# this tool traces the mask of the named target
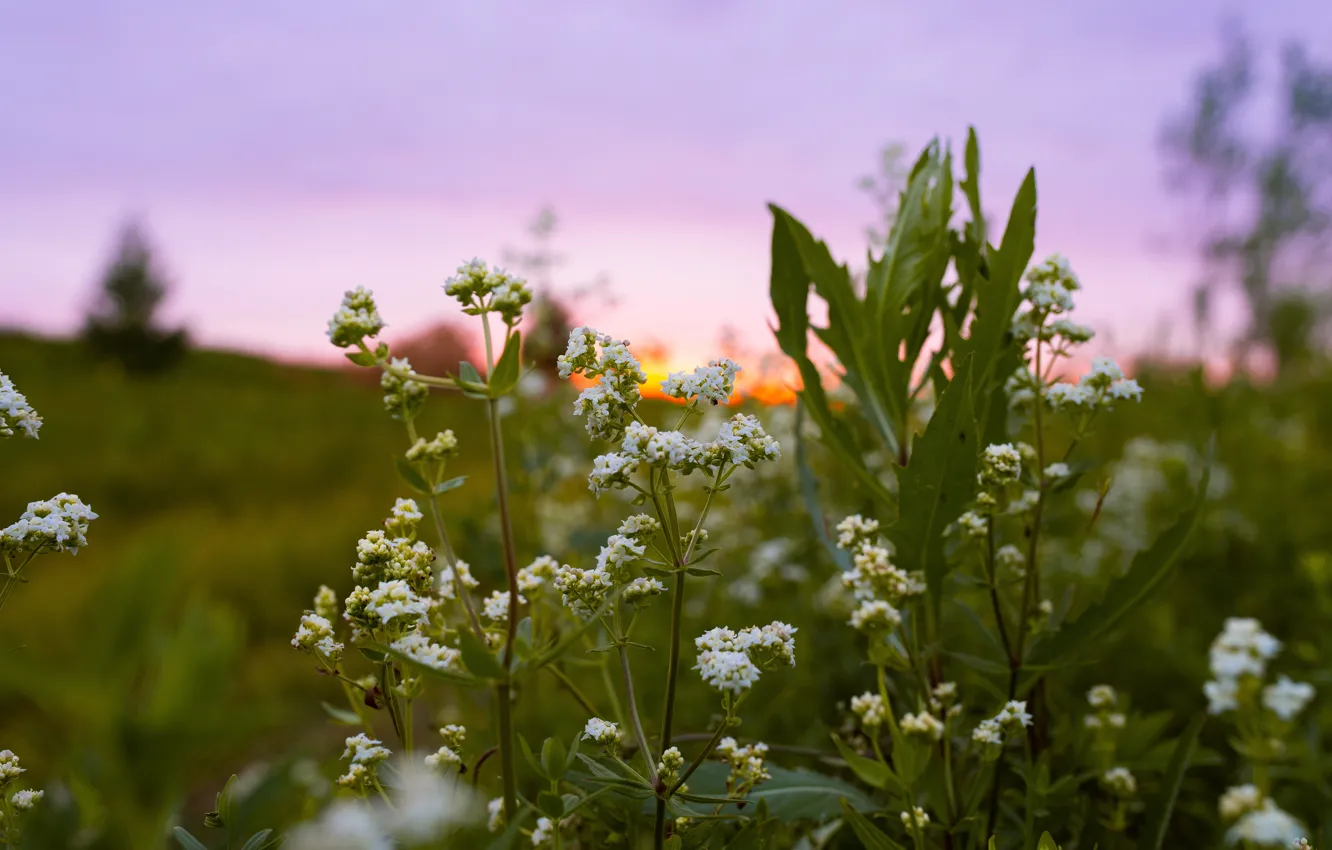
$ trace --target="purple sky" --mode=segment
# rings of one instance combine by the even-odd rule
[[[708,356],[723,324],[735,325],[755,347],[766,348],[768,199],[786,206],[846,256],[858,258],[872,207],[854,188],[884,142],[900,140],[914,150],[936,132],[962,140],[968,122],[981,132],[987,207],[1003,216],[1026,166],[1036,164],[1040,189],[1039,253],[1068,253],[1086,283],[1080,317],[1108,329],[1100,345],[1130,349],[1154,337],[1157,319],[1185,305],[1194,265],[1186,245],[1164,252],[1155,237],[1183,232],[1182,207],[1162,191],[1156,141],[1161,120],[1186,100],[1194,71],[1217,54],[1223,16],[1242,13],[1262,49],[1299,33],[1317,57],[1332,55],[1332,2],[1272,0],[1247,4],[1153,0],[904,3],[698,0],[675,2],[282,2],[185,3],[151,0],[63,3],[0,2],[0,323],[60,333],[76,326],[119,220],[134,211],[144,218],[177,285],[169,310],[205,342],[309,358],[329,356],[322,329],[344,289],[361,283],[375,289],[388,322],[403,332],[456,313],[437,287],[460,261],[516,243],[539,204],[553,203],[564,221],[558,247],[571,258],[566,281],[608,272],[620,306],[590,306],[583,317],[622,337],[670,341],[681,362]]]

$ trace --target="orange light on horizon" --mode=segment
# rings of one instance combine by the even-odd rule
[[[796,392],[789,381],[764,375],[747,379],[743,370],[737,380],[737,387],[727,404],[736,404],[748,398],[765,405],[785,405],[794,404],[797,398]],[[646,383],[640,387],[642,397],[679,404],[684,402],[663,394],[660,388],[662,381],[673,371],[661,353],[653,352],[639,359],[647,379]],[[580,375],[572,375],[571,383],[580,390],[593,385],[597,382]]]

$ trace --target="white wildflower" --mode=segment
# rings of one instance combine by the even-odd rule
[[[888,721],[888,708],[881,695],[873,692],[866,692],[860,695],[852,697],[850,705],[851,709],[860,719],[862,726],[871,729],[877,728]]]
[[[1099,781],[1102,787],[1114,795],[1121,798],[1129,798],[1135,796],[1137,789],[1136,779],[1128,769],[1122,766],[1113,768],[1102,774]]]
[[[1232,843],[1243,842],[1259,846],[1289,846],[1304,834],[1305,830],[1303,825],[1291,815],[1280,808],[1270,797],[1264,800],[1261,808],[1245,813],[1227,834],[1227,840]]]
[[[30,405],[23,394],[18,391],[10,378],[0,371],[0,437],[12,437],[16,431],[22,432],[25,437],[36,439],[42,424],[42,418]]]
[[[618,744],[621,736],[617,724],[595,717],[588,720],[581,735],[581,740],[591,741],[595,743],[611,746]]]
[[[1280,675],[1276,683],[1265,687],[1262,693],[1263,705],[1284,721],[1291,721],[1314,698],[1315,690],[1311,684],[1293,681],[1285,675]]]
[[[493,591],[483,602],[482,616],[493,623],[507,623],[509,618],[510,598],[509,591],[497,591]],[[527,600],[520,594],[517,598],[518,604],[526,604]]]
[[[363,287],[358,287],[345,293],[339,309],[329,321],[327,333],[331,342],[336,346],[343,348],[359,344],[363,338],[376,336],[386,325],[379,313],[374,301],[372,292]]]
[[[928,712],[923,711],[918,714],[906,713],[900,721],[900,727],[903,733],[917,735],[937,741],[942,738],[944,731],[944,724]]]

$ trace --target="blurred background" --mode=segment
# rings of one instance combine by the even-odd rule
[[[986,197],[1006,203],[1031,164],[1040,189],[1037,253],[1064,252],[1083,279],[1078,318],[1099,329],[1088,353],[1117,355],[1147,388],[1147,401],[1103,426],[1092,451],[1123,483],[1097,528],[1098,558],[1123,559],[1173,516],[1213,432],[1222,468],[1207,533],[1174,582],[1105,656],[1154,660],[1131,669],[1102,665],[1094,678],[1131,682],[1143,708],[1185,715],[1198,710],[1207,644],[1228,614],[1260,616],[1305,665],[1329,656],[1317,615],[1332,616],[1332,539],[1326,483],[1332,470],[1332,385],[1326,323],[1332,270],[1332,7],[1325,2],[895,3],[702,2],[280,3],[183,4],[126,1],[0,5],[0,365],[46,420],[40,440],[0,444],[0,519],[61,490],[79,493],[101,516],[78,558],[48,558],[0,616],[0,746],[20,752],[37,782],[61,776],[115,835],[154,835],[173,817],[195,825],[228,774],[287,750],[327,761],[340,735],[319,706],[336,693],[286,644],[320,582],[348,591],[355,541],[404,493],[391,459],[403,450],[401,428],[381,412],[375,381],[345,366],[323,331],[345,288],[374,288],[392,346],[424,372],[450,371],[478,342],[439,287],[458,264],[477,255],[526,274],[541,296],[526,322],[530,363],[546,376],[571,324],[588,323],[632,340],[654,378],[724,353],[743,361],[746,393],[779,435],[796,433],[788,374],[767,330],[768,200],[790,209],[856,268],[880,242],[914,153],[936,134],[961,142],[970,123],[981,139]],[[814,535],[790,460],[715,520],[731,533],[723,585],[690,616],[704,622],[722,607],[828,625],[827,646],[837,646],[836,619],[811,602],[837,567]],[[572,393],[552,380],[531,380],[509,419],[523,561],[548,550],[565,560],[591,556],[623,511],[577,495],[594,449],[568,414]],[[447,498],[463,555],[485,581],[498,571],[482,409],[441,397],[422,426],[457,431],[468,488]],[[855,669],[806,664],[787,687],[851,695]],[[775,719],[772,738],[825,747],[827,730]],[[569,718],[527,718],[553,730]]]

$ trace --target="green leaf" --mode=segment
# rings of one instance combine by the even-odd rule
[[[701,577],[708,576],[719,576],[723,574],[718,571],[710,569],[697,567],[690,567],[685,569],[689,575]]]
[[[654,567],[647,566],[643,566],[639,568],[648,576],[659,578],[671,578],[673,574],[672,571]]]
[[[806,404],[802,401],[796,404],[795,441],[795,458],[801,495],[806,510],[811,519],[816,535],[837,566],[844,571],[850,570],[852,565],[846,552],[837,546],[828,531],[827,524],[827,515],[822,506],[818,489],[818,481],[810,465],[803,426]]]
[[[567,754],[563,743],[559,738],[551,737],[545,740],[542,750],[542,763],[546,777],[553,781],[559,781],[567,770]]]
[[[855,833],[865,850],[903,850],[902,846],[880,830],[864,815],[851,806],[846,800],[842,800],[843,816]]]
[[[840,815],[842,798],[846,799],[856,810],[864,812],[878,811],[881,806],[857,785],[829,776],[803,769],[791,770],[768,766],[772,777],[750,793],[748,799],[756,804],[764,800],[777,819],[786,823],[809,820],[824,821]],[[716,762],[704,762],[689,779],[690,793],[703,796],[726,797],[725,781],[730,768]],[[753,810],[749,807],[739,808],[732,804],[722,807],[722,815],[749,815]]]
[[[363,646],[356,647],[360,654],[368,660],[374,663],[383,663],[387,658],[387,653],[383,651],[373,649]]]
[[[421,475],[404,459],[398,458],[395,465],[400,476],[414,491],[423,494],[430,494],[431,488]]]
[[[1201,731],[1207,719],[1207,714],[1199,714],[1191,722],[1177,742],[1164,776],[1161,791],[1148,809],[1141,846],[1147,850],[1162,850],[1173,812],[1182,784],[1184,775],[1192,760]]]
[[[541,762],[534,754],[524,736],[520,732],[516,736],[519,741],[520,749],[528,763],[538,775],[545,779],[549,779],[544,772],[544,768]]]
[[[932,607],[937,619],[942,600],[942,586],[947,567],[944,551],[944,528],[959,516],[972,497],[976,483],[979,449],[970,382],[973,360],[969,357],[957,371],[941,398],[924,432],[916,441],[907,466],[898,468],[900,511],[898,521],[888,532],[896,547],[896,560],[923,570]]]
[[[1048,831],[1042,833],[1038,842],[1037,850],[1061,850]]]
[[[238,776],[232,774],[216,797],[216,812],[223,825],[229,827],[234,823],[234,791]]]
[[[269,839],[273,833],[273,829],[265,829],[254,834],[242,845],[241,850],[260,850],[269,844]]]
[[[457,383],[466,396],[474,398],[488,398],[488,387],[475,367],[466,360],[459,363],[459,376]]]
[[[460,630],[459,635],[459,647],[464,665],[470,673],[482,679],[499,680],[504,678],[505,672],[500,662],[485,644],[471,630]]]
[[[557,820],[563,817],[565,810],[565,804],[562,796],[553,792],[547,791],[543,791],[538,794],[537,805],[538,809],[544,814],[553,819]]]
[[[351,711],[334,706],[325,701],[320,704],[326,713],[332,718],[338,722],[346,725],[357,726],[361,725],[361,720],[359,716]]]
[[[209,850],[206,846],[182,827],[176,826],[173,831],[173,835],[176,840],[184,850]]]
[[[832,739],[839,753],[848,766],[856,775],[862,781],[876,789],[883,789],[895,778],[890,767],[882,762],[862,756],[856,753],[834,734]]]
[[[1110,585],[1101,601],[1088,607],[1075,621],[1066,625],[1047,640],[1034,648],[1028,660],[1034,666],[1045,666],[1072,655],[1092,645],[1146,600],[1169,576],[1192,537],[1204,508],[1210,477],[1213,449],[1209,447],[1203,474],[1192,504],[1169,529],[1162,533],[1152,545],[1135,556],[1127,573]]]
[[[458,476],[456,477],[436,484],[433,489],[434,494],[439,495],[450,491],[463,485],[467,479],[467,476]]]
[[[493,369],[488,382],[488,390],[491,398],[497,398],[512,391],[517,384],[521,373],[520,361],[521,333],[516,331],[509,336],[502,354]]]
[[[345,354],[346,358],[351,362],[356,365],[364,367],[369,367],[377,365],[378,359],[373,352],[356,350],[358,351],[350,351]]]

